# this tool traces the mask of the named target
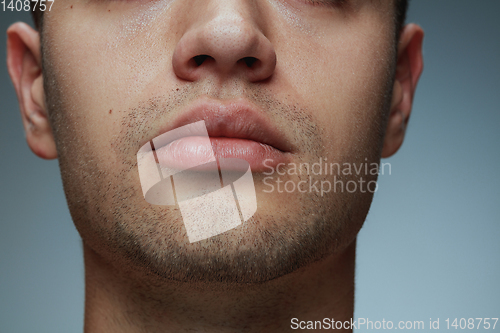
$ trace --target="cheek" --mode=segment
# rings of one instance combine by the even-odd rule
[[[367,151],[378,143],[378,139],[385,109],[387,87],[390,83],[390,77],[393,55],[389,32],[385,35],[367,33],[363,30],[358,33],[341,33],[326,40],[324,36],[321,40],[309,39],[294,43],[294,50],[285,54],[282,60],[286,66],[282,74],[290,82],[295,82],[294,86],[304,105],[308,105],[317,123],[322,127],[324,140],[328,151],[340,158],[353,152],[363,150]]]
[[[86,130],[91,132],[90,138],[104,139],[118,130],[120,112],[153,95],[154,88],[163,85],[162,89],[169,89],[168,84],[171,74],[171,55],[174,45],[165,32],[166,27],[172,23],[163,15],[160,20],[160,13],[165,13],[166,8],[150,8],[133,10],[122,6],[122,11],[113,3],[105,5],[76,6],[71,10],[66,9],[66,13],[58,13],[57,19],[48,19],[46,25],[46,50],[51,50],[46,55],[50,70],[57,86],[60,106],[76,120],[85,117]]]

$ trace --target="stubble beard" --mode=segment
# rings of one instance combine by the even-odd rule
[[[111,154],[116,160],[115,169],[109,169],[105,160],[110,154],[100,154],[88,133],[84,117],[70,104],[64,102],[64,93],[54,77],[45,87],[52,125],[55,135],[63,184],[71,215],[84,243],[119,270],[124,267],[139,272],[146,272],[158,278],[186,282],[260,283],[281,277],[326,257],[342,251],[354,240],[367,214],[373,194],[333,193],[324,197],[315,192],[289,194],[284,205],[278,202],[269,204],[266,209],[259,209],[252,218],[235,229],[196,243],[189,243],[179,209],[173,206],[150,206],[143,198],[138,177],[136,155],[141,135],[153,127],[178,105],[199,93],[187,89],[168,96],[155,97],[123,111],[122,130],[109,145]],[[293,138],[300,138],[296,143],[299,153],[295,162],[315,163],[326,154],[322,140],[324,134],[305,108],[275,100],[263,91],[256,90],[246,97],[268,111],[271,118],[283,122]],[[380,155],[380,132],[369,135],[374,143],[362,148],[365,155],[357,154],[355,159],[365,161],[362,156],[369,156],[369,161],[378,162]],[[306,180],[307,175],[302,175],[295,181]],[[261,181],[260,175],[254,176],[257,184]],[[353,159],[339,162],[355,162]]]

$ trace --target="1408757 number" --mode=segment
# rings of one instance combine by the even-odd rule
[[[499,319],[500,318],[448,318],[444,321],[446,321],[447,329],[459,329],[463,330],[467,329],[472,330],[477,330],[482,329],[487,330],[491,329],[494,330]]]
[[[2,0],[0,3],[2,6],[3,11],[27,11],[36,10],[38,5],[38,10],[43,11],[50,11],[55,1],[56,0]]]

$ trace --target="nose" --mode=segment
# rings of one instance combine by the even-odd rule
[[[240,1],[230,0],[218,5],[217,10],[208,10],[209,14],[200,19],[190,18],[195,21],[188,27],[175,47],[172,62],[174,71],[177,77],[189,81],[195,81],[211,75],[222,79],[232,76],[240,76],[251,82],[257,82],[265,80],[272,76],[276,66],[276,55],[273,45],[260,29],[249,11],[237,5]]]

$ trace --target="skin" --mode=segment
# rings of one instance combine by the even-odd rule
[[[257,213],[241,227],[203,241],[189,244],[178,208],[149,205],[142,196],[135,156],[140,147],[196,100],[207,99],[228,103],[242,100],[260,108],[292,146],[291,163],[315,163],[321,158],[340,163],[374,163],[395,153],[402,144],[418,80],[422,70],[422,29],[413,23],[404,27],[398,42],[394,42],[393,1],[349,1],[343,7],[302,0],[234,0],[123,2],[67,1],[54,4],[51,12],[45,12],[42,55],[39,33],[23,23],[16,23],[8,29],[8,67],[19,101],[27,141],[34,154],[47,159],[59,158],[64,187],[73,220],[83,239],[86,274],[85,332],[186,332],[190,330],[208,332],[289,332],[291,318],[349,320],[353,314],[355,243],[373,197],[371,193],[332,192],[321,198],[317,193],[264,193],[263,174],[254,174],[258,205]],[[190,58],[206,54],[212,57],[197,67]],[[257,65],[250,68],[239,61],[247,56],[258,59]],[[297,182],[304,176],[286,175],[282,179]],[[332,174],[320,179],[332,181]]]

